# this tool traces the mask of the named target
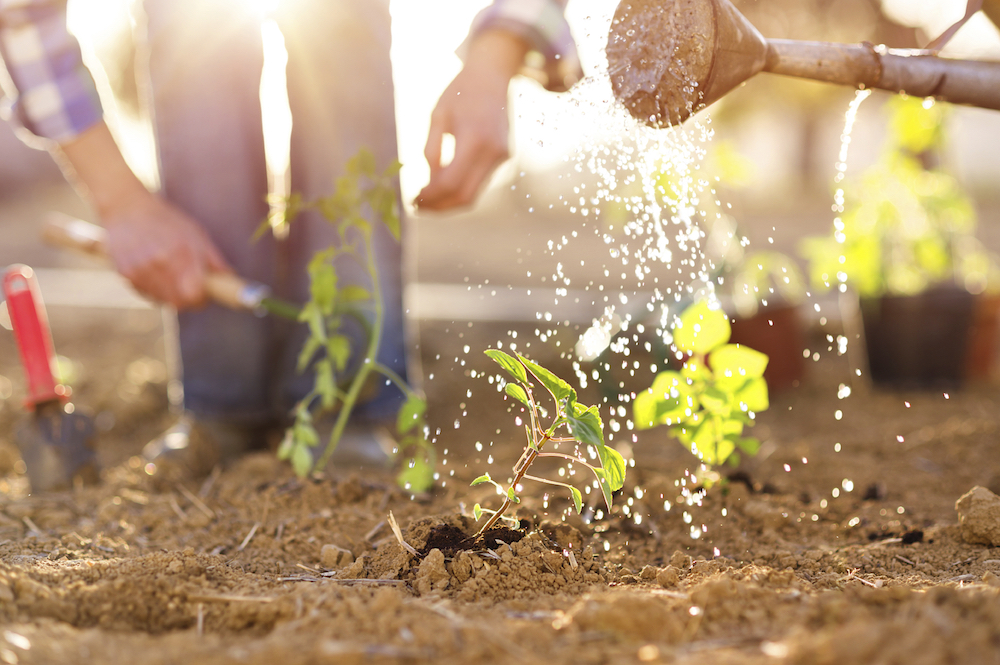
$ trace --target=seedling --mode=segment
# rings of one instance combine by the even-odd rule
[[[472,486],[490,482],[505,498],[497,511],[485,510],[477,503],[472,511],[478,521],[485,512],[491,514],[478,533],[477,537],[492,528],[502,517],[511,504],[520,502],[517,492],[522,480],[527,479],[568,489],[578,514],[583,508],[582,492],[574,485],[526,474],[529,468],[537,458],[560,458],[586,466],[594,473],[610,513],[612,505],[612,493],[623,487],[626,470],[625,459],[614,449],[604,444],[603,425],[596,406],[586,406],[577,402],[577,393],[569,384],[548,370],[519,354],[515,357],[498,350],[491,349],[484,352],[501,367],[512,380],[503,385],[506,395],[519,403],[527,413],[526,434],[526,447],[513,469],[513,478],[506,488],[486,474],[474,479]],[[536,400],[533,390],[535,380],[549,393],[554,404],[554,413],[547,427],[542,422],[547,416],[546,411]],[[574,443],[576,447],[573,455],[545,450],[550,442],[553,448],[563,443]],[[595,450],[599,466],[591,464],[581,450],[581,446]],[[560,430],[565,430],[569,436],[556,436]]]
[[[755,414],[769,407],[767,385],[762,376],[768,361],[767,355],[741,345],[729,344],[731,329],[727,315],[701,301],[682,312],[673,330],[673,342],[684,361],[680,371],[667,370],[658,374],[651,387],[637,395],[633,405],[634,422],[638,429],[647,429],[660,425],[668,425],[672,434],[706,465],[739,464],[739,451],[753,456],[761,446],[757,439],[743,437],[744,427],[753,425]]]
[[[309,335],[298,357],[299,372],[309,369],[314,373],[314,387],[294,408],[295,419],[278,450],[279,459],[290,461],[296,473],[301,477],[323,469],[338,445],[352,412],[367,385],[375,380],[390,381],[407,397],[397,416],[397,455],[408,459],[398,477],[400,485],[414,491],[424,491],[432,485],[435,454],[425,435],[425,400],[394,371],[378,362],[384,313],[379,274],[374,261],[372,238],[374,226],[364,214],[369,211],[388,228],[398,242],[400,238],[400,223],[394,179],[401,165],[395,161],[379,174],[370,151],[362,150],[347,163],[345,175],[337,179],[334,193],[311,203],[294,194],[285,201],[285,218],[290,221],[303,209],[316,209],[337,229],[341,243],[318,251],[309,262],[310,297],[298,319],[308,325]],[[345,258],[356,261],[365,271],[370,287],[339,284],[334,262]],[[349,337],[340,332],[347,316],[359,322],[368,336],[359,362],[349,363],[353,351]],[[325,447],[320,448],[320,438],[315,426],[316,419],[324,415],[335,419]]]

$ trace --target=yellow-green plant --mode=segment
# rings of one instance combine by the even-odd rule
[[[489,530],[504,514],[513,503],[519,503],[517,490],[522,480],[526,479],[562,487],[569,490],[577,512],[581,512],[583,507],[582,492],[574,485],[526,474],[529,468],[537,458],[561,458],[587,467],[594,473],[610,512],[613,492],[619,490],[624,484],[626,465],[620,453],[604,443],[603,425],[596,406],[586,406],[578,403],[576,391],[566,382],[550,371],[519,354],[515,357],[494,348],[484,352],[505,371],[509,378],[504,387],[505,393],[524,407],[528,417],[525,426],[527,440],[525,450],[513,468],[514,476],[506,488],[486,474],[475,479],[471,485],[487,483],[493,484],[504,498],[502,505],[495,511],[485,510],[477,502],[473,511],[477,521],[484,512],[492,514],[476,536]],[[555,408],[551,420],[545,425],[546,410],[537,401],[533,390],[536,380],[550,395]],[[550,443],[555,446],[565,442],[577,445],[573,455],[546,449]],[[588,461],[580,446],[593,448],[599,465],[595,466]],[[570,436],[558,436],[559,430],[565,430]]]
[[[334,452],[366,384],[378,377],[397,386],[406,398],[397,416],[397,454],[405,461],[397,479],[402,486],[413,491],[427,490],[433,482],[435,451],[426,437],[425,400],[390,368],[378,362],[384,315],[384,308],[372,242],[375,223],[383,223],[397,240],[401,238],[395,179],[401,165],[396,161],[378,173],[372,153],[364,149],[348,161],[344,175],[337,179],[334,193],[312,202],[303,202],[297,194],[288,198],[284,215],[290,221],[305,208],[317,210],[336,228],[342,243],[317,251],[308,265],[310,296],[298,317],[310,330],[298,359],[299,372],[311,369],[315,378],[313,388],[294,408],[295,419],[277,452],[280,459],[289,460],[299,477],[323,469]],[[345,258],[357,262],[366,272],[370,287],[340,284],[334,262]],[[341,332],[346,317],[356,319],[368,335],[364,349],[352,349],[349,337]],[[322,415],[333,419],[333,427],[324,446],[314,424]],[[360,352],[360,361],[348,367],[352,352]],[[365,213],[377,221],[371,223]]]
[[[938,283],[953,282],[973,292],[981,292],[998,277],[994,260],[975,237],[976,219],[972,203],[956,179],[933,164],[943,144],[945,105],[925,106],[921,100],[898,97],[890,101],[889,142],[880,160],[864,171],[859,181],[845,188],[844,214],[835,219],[830,236],[806,239],[800,247],[809,264],[810,280],[817,289],[839,288],[843,292],[849,284],[860,296],[914,295]]]
[[[634,425],[640,430],[665,425],[669,427],[669,432],[703,462],[710,466],[739,462],[739,451],[754,456],[761,445],[757,439],[743,437],[744,428],[753,425],[755,414],[769,408],[767,384],[762,375],[769,359],[765,354],[741,345],[728,343],[731,332],[728,316],[719,309],[713,309],[706,301],[699,301],[685,310],[678,318],[673,329],[673,343],[685,359],[679,371],[669,370],[659,373],[650,387],[637,395],[633,404]]]

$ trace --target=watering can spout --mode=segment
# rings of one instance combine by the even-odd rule
[[[986,108],[1000,110],[1000,63],[947,59],[925,51],[900,51],[864,44],[845,44],[766,39],[728,0],[622,0],[615,14],[606,48],[613,92],[634,117],[655,126],[678,125],[695,112],[717,100],[761,71],[864,88],[875,88]]]

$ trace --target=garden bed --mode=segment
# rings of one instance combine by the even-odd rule
[[[470,533],[472,504],[496,502],[490,486],[468,487],[485,470],[500,478],[520,454],[523,439],[495,386],[470,374],[494,371],[481,351],[516,329],[533,359],[571,378],[552,341],[541,345],[527,325],[422,323],[422,356],[432,429],[440,428],[441,486],[411,499],[387,475],[331,470],[326,476],[301,480],[267,452],[248,456],[233,468],[182,486],[156,487],[134,454],[168,422],[156,316],[134,311],[130,318],[50,311],[60,352],[78,361],[81,375],[75,402],[102,412],[101,460],[109,467],[100,486],[29,497],[10,440],[20,379],[10,335],[0,335],[0,374],[13,380],[15,397],[0,406],[0,615],[0,661],[27,663],[513,662],[917,663],[1000,662],[1000,549],[965,543],[956,522],[955,501],[975,485],[1000,489],[998,390],[976,386],[959,392],[855,392],[841,401],[836,392],[850,374],[845,361],[827,348],[825,332],[813,331],[810,347],[824,352],[800,387],[777,395],[753,432],[763,443],[762,453],[741,467],[726,489],[716,486],[698,506],[677,501],[691,457],[661,429],[643,432],[632,448],[636,462],[613,514],[588,524],[575,515],[561,520],[570,498],[528,483],[515,514],[529,531],[510,543],[486,543],[471,550],[426,547],[436,525]],[[390,512],[417,556],[404,552],[389,526]],[[627,438],[623,427],[611,443],[625,453]]]

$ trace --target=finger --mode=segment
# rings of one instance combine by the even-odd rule
[[[453,162],[436,174],[432,174],[431,180],[418,196],[417,202],[420,207],[432,210],[442,210],[471,204],[488,176],[508,155],[506,148],[495,142],[471,141],[467,140],[456,144],[456,154]]]
[[[424,146],[424,157],[427,161],[427,165],[431,167],[431,173],[433,174],[441,169],[441,144],[444,139],[445,129],[445,122],[440,117],[436,110],[431,116],[431,125],[430,129],[427,133],[427,145]]]
[[[211,241],[206,239],[205,252],[205,261],[208,271],[213,272],[233,272],[232,268],[218,249]]]

